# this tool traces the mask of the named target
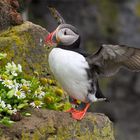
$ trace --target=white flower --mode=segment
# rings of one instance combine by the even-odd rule
[[[42,101],[38,100],[35,101],[29,104],[34,108],[38,108],[39,110],[40,106],[41,108],[43,104]]]
[[[13,82],[12,80],[3,80],[2,84],[6,87],[9,87],[7,88],[12,89],[14,87]]]
[[[17,89],[20,88],[21,88],[22,84],[16,82],[16,80],[14,80],[13,83],[13,88]]]
[[[13,114],[16,114],[17,110],[15,107],[12,111]]]
[[[44,93],[43,91],[39,93],[38,98],[42,99],[40,98],[44,97],[45,93],[45,91]]]
[[[3,108],[7,107],[6,106],[6,105],[5,101],[1,100],[1,96],[0,99],[0,106]]]
[[[13,76],[17,76],[18,75],[15,71],[11,71],[11,73]]]
[[[18,70],[18,72],[22,72],[22,67],[19,63],[17,66]]]
[[[44,90],[43,92],[42,89],[44,87],[39,86],[39,88],[35,91],[34,96],[40,98],[42,98],[45,94]]]
[[[15,89],[15,93],[14,94],[18,99],[22,99],[26,98],[25,92],[20,89],[21,90]]]
[[[24,87],[25,86],[30,87],[31,83],[31,82],[24,79],[21,79],[21,81]]]
[[[0,101],[2,102],[0,103],[2,108],[5,108],[6,107],[6,103],[4,101]]]
[[[6,67],[5,65],[6,69],[6,73],[8,74],[12,74],[13,76],[17,76],[18,74],[18,73],[22,72],[22,68],[20,64],[16,65],[13,61],[12,63],[7,63]]]
[[[27,93],[28,91],[28,93],[32,91],[30,90],[31,82],[24,79],[21,79],[22,84],[21,85],[21,89]]]
[[[10,110],[12,110],[12,106],[9,104],[7,104],[7,108]]]

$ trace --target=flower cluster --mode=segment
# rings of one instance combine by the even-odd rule
[[[63,94],[63,90],[57,87],[55,81],[50,79],[44,78],[36,78],[34,77],[29,79],[25,79],[22,71],[22,67],[20,64],[16,64],[13,62],[9,63],[7,63],[7,64],[0,73],[0,116],[1,118],[0,123],[6,122],[10,123],[14,123],[10,120],[10,116],[19,112],[23,112],[26,108],[30,107],[39,109],[40,108],[46,108],[56,110],[64,110],[71,106],[70,105],[69,103],[65,102]],[[28,111],[25,114],[29,115]]]
[[[16,65],[13,61],[12,63],[7,63],[6,68],[6,73],[9,75],[18,76],[18,74],[22,72],[22,68],[20,64]]]
[[[45,97],[45,91],[44,93],[43,88],[44,87],[36,85],[39,86],[34,90],[32,90],[32,86],[35,86],[33,80],[31,81],[25,79],[20,77],[20,75],[22,72],[22,68],[20,64],[17,65],[13,62],[9,63],[5,66],[5,72],[0,75],[0,91],[2,91],[4,91],[5,95],[4,97],[3,95],[3,93],[1,92],[0,93],[1,98],[0,99],[0,108],[2,109],[7,108],[7,112],[10,112],[11,115],[12,111],[19,110],[21,107],[21,103],[22,105],[22,107],[26,106],[30,105],[37,108],[42,107],[42,103],[41,99],[39,103],[32,105],[32,103],[29,103],[29,98],[32,98],[32,100],[36,99],[36,101],[39,97],[39,99],[43,98],[44,95]],[[7,98],[9,99],[8,102],[10,103],[6,104]],[[2,97],[3,97],[5,98],[3,100]],[[14,102],[16,103],[13,103]]]

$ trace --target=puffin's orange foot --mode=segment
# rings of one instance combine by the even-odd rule
[[[77,120],[82,120],[84,117],[86,113],[86,111],[85,110],[79,111],[81,110],[76,110],[71,112],[72,114],[72,118],[76,119]]]
[[[84,117],[86,113],[88,108],[89,108],[90,104],[88,103],[87,103],[85,108],[82,110],[75,110],[75,109],[71,111],[72,115],[72,119],[73,118],[77,120],[82,120]]]

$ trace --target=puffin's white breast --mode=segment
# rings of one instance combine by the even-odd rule
[[[72,97],[76,99],[80,100],[84,102],[86,101],[88,92],[88,89],[90,86],[88,79],[88,76],[86,70],[87,68],[88,70],[89,66],[86,60],[81,54],[71,51],[58,48],[55,48],[50,52],[49,57],[49,62],[50,68],[53,73],[55,77],[61,85],[66,92]]]

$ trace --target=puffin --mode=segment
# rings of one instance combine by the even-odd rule
[[[88,109],[92,103],[100,101],[105,101],[107,100],[100,90],[98,80],[101,77],[109,77],[114,75],[122,68],[124,68],[134,72],[140,72],[140,49],[123,45],[116,45],[104,44],[95,52],[91,54],[86,54],[80,46],[81,38],[77,28],[70,24],[63,23],[59,25],[53,32],[49,33],[45,40],[47,45],[53,47],[49,54],[48,59],[49,65],[52,72],[55,78],[60,84],[70,97],[73,104],[77,104],[79,99],[84,105],[82,108],[78,109],[75,107],[73,107],[66,112],[71,112],[72,118],[78,120],[82,120],[85,115]]]

